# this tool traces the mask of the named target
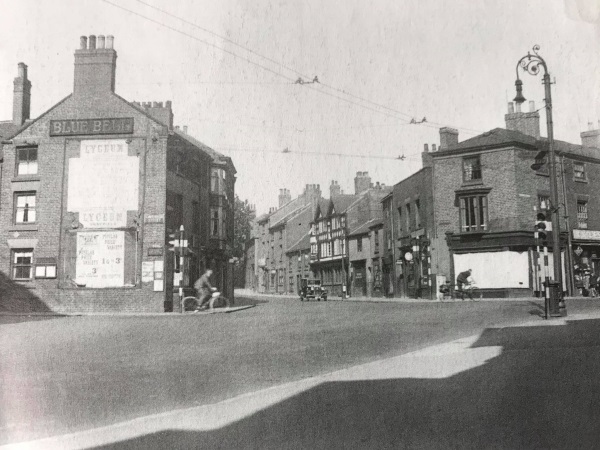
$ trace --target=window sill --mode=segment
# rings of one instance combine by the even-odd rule
[[[474,235],[478,235],[485,234],[489,232],[489,230],[477,230],[475,231],[460,231],[459,234],[463,236]]]
[[[587,178],[583,179],[575,178],[573,180],[574,182],[583,183],[587,183],[589,182]]]
[[[9,232],[20,231],[38,231],[38,224],[24,224],[22,225],[12,225],[8,230]]]
[[[17,175],[10,181],[15,182],[23,182],[40,181],[41,179],[39,175]]]
[[[476,179],[472,180],[463,180],[463,181],[462,185],[464,186],[483,185],[483,180],[481,179]]]

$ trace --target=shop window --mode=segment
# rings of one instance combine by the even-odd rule
[[[585,164],[583,163],[577,162],[573,162],[573,168],[574,180],[577,181],[586,181],[586,177]]]
[[[577,214],[578,228],[584,229],[588,229],[588,202],[583,200],[577,200]]]
[[[363,250],[362,240],[362,236],[357,238],[357,252],[362,252]]]
[[[482,176],[481,165],[479,156],[472,157],[467,157],[463,159],[463,181],[481,180]]]
[[[21,148],[17,149],[17,175],[33,175],[38,173],[38,151],[37,147],[30,147],[26,148]]]
[[[488,213],[487,202],[487,197],[484,195],[474,195],[476,196],[460,197],[460,214],[461,232],[474,232],[487,230]]]
[[[33,256],[33,249],[19,249],[12,251],[12,256],[11,260],[12,266],[12,278],[15,280],[32,280],[32,272],[33,264],[32,266]]]
[[[284,279],[285,273],[284,269],[279,269],[279,285],[282,286],[284,285]]]
[[[16,224],[31,224],[36,222],[36,192],[22,192],[15,194],[15,215],[14,220]]]

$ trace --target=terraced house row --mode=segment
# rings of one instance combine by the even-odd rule
[[[31,85],[26,64],[20,63],[14,85],[13,120],[0,123],[2,146],[0,190],[0,280],[1,308],[18,311],[121,311],[158,312],[179,310],[179,288],[191,285],[206,267],[213,269],[215,285],[229,297],[233,296],[231,251],[233,239],[233,207],[236,171],[231,159],[218,153],[175,126],[171,102],[132,103],[116,94],[116,53],[113,36],[92,36],[80,38],[80,47],[75,51],[73,92],[35,119],[30,120]]]
[[[454,284],[458,273],[472,268],[473,278],[484,297],[511,297],[541,295],[545,273],[543,258],[544,246],[548,251],[548,273],[553,273],[552,249],[554,245],[560,245],[562,255],[563,291],[574,295],[587,293],[589,278],[600,275],[600,173],[600,124],[581,133],[580,144],[555,140],[558,170],[559,205],[551,205],[548,163],[535,159],[547,146],[547,139],[540,135],[540,115],[531,102],[529,112],[522,112],[517,104],[509,103],[504,128],[497,128],[460,142],[457,130],[447,127],[439,129],[440,143],[424,146],[421,169],[390,188],[372,189],[369,181],[361,196],[358,188],[355,196],[331,195],[329,200],[316,201],[311,222],[304,221],[304,234],[290,244],[287,261],[281,252],[279,267],[268,267],[269,258],[262,259],[264,271],[273,277],[257,287],[268,292],[294,292],[299,277],[318,277],[333,295],[408,297],[435,299],[440,285],[447,282]],[[557,208],[560,219],[560,243],[552,242],[551,232],[544,241],[536,240],[534,233],[540,212],[550,221],[550,214]],[[262,234],[268,236],[270,213],[260,219]],[[360,184],[363,173],[359,172],[355,181]]]

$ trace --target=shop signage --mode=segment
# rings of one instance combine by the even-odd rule
[[[589,240],[593,240],[600,241],[600,231],[596,230],[595,230],[574,229],[573,232],[573,238],[576,239]]]
[[[144,222],[146,223],[150,223],[163,224],[164,222],[165,215],[163,214],[146,214],[144,218]]]
[[[134,118],[108,118],[102,119],[85,119],[63,120],[50,120],[50,136],[92,135],[121,134],[132,134],[134,130]]]
[[[583,252],[583,248],[582,250],[581,246],[578,246],[574,251],[574,253],[578,256],[580,256]]]

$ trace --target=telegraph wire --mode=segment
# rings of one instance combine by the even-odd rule
[[[350,93],[348,92],[318,81],[316,76],[312,82],[298,83],[291,78],[245,57],[204,40],[166,24],[116,4],[108,0],[101,0],[104,2],[118,8],[171,30],[186,36],[236,57],[276,75],[284,78],[294,84],[299,84],[317,92],[378,113],[399,120],[408,120],[397,116],[398,115],[414,119],[414,116],[402,112],[397,110]],[[273,59],[260,54],[232,40],[211,31],[192,22],[147,3],[140,0],[136,1],[160,12],[211,34],[251,53],[305,78],[311,78]],[[325,87],[362,101],[392,112],[397,115],[388,114],[384,112],[350,100],[346,98],[317,89],[311,86],[304,86],[313,83],[320,84]],[[424,126],[436,128],[447,125],[435,122],[423,123],[426,121],[416,122],[411,123],[424,124]],[[477,134],[483,131],[460,127],[454,127],[460,130]]]
[[[164,23],[148,17],[124,7],[116,4],[108,0],[100,0],[106,3],[144,19],[161,26],[176,32],[217,49],[252,64],[280,77],[285,78],[293,84],[295,84],[295,80],[283,74],[235,53],[192,35],[186,32],[170,26]],[[392,115],[384,112],[333,94],[323,91],[315,89],[310,86],[306,86],[306,87],[322,94],[327,95],[358,106],[396,119],[397,120],[404,120],[395,115]]]
[[[291,82],[295,81],[294,79],[269,68],[247,58],[225,49],[188,33],[161,22],[119,5],[108,0],[100,0],[115,7],[135,15],[139,17],[188,37],[236,57],[276,75],[284,78]]]
[[[420,157],[417,155],[408,155],[402,154],[398,156],[373,155],[363,154],[355,154],[331,152],[304,151],[302,150],[290,150],[287,147],[282,150],[278,150],[254,148],[217,147],[215,147],[215,151],[224,152],[230,151],[235,152],[260,153],[282,154],[301,155],[326,156],[331,156],[345,158],[379,159],[394,160],[400,161],[409,160],[415,160]]]

